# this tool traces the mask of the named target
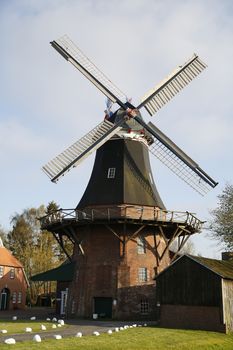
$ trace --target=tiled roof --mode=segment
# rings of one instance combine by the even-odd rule
[[[20,267],[23,267],[21,263],[11,254],[11,252],[4,247],[0,247],[0,266]]]
[[[186,255],[195,261],[199,263],[212,271],[217,274],[224,278],[229,279],[233,279],[233,261],[231,260],[228,261],[224,260],[219,260],[201,257],[199,256]]]

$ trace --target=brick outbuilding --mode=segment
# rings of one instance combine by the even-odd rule
[[[24,269],[22,265],[11,253],[11,252],[4,247],[1,238],[0,240],[0,310],[23,309],[25,308],[26,300],[26,292],[28,285],[28,281]]]

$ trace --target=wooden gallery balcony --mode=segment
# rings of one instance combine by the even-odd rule
[[[143,224],[145,225],[160,226],[174,228],[176,225],[183,229],[184,233],[189,234],[200,232],[203,222],[196,218],[192,213],[162,210],[157,207],[138,206],[130,205],[122,205],[116,206],[100,206],[93,208],[86,208],[82,211],[75,209],[60,209],[45,216],[40,218],[41,228],[57,232],[62,230],[62,228],[70,225],[79,226],[77,225],[96,224],[119,223]]]

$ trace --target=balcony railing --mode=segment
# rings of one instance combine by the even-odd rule
[[[187,212],[182,212],[162,210],[157,207],[135,206],[126,206],[122,205],[122,206],[91,208],[87,208],[82,211],[75,209],[60,209],[45,216],[40,219],[42,229],[43,228],[47,228],[51,225],[58,223],[71,221],[75,221],[78,223],[88,222],[101,221],[101,220],[110,222],[116,220],[128,221],[132,220],[142,222],[157,222],[174,223],[183,224],[190,227],[197,232],[200,231],[203,223],[191,213]]]

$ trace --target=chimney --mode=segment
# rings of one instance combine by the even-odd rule
[[[229,260],[233,260],[233,251],[229,252],[222,252],[222,260],[229,261]]]

